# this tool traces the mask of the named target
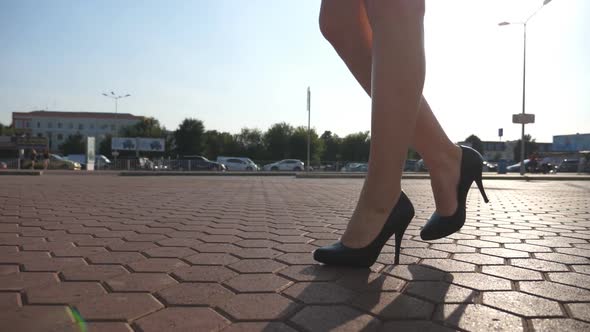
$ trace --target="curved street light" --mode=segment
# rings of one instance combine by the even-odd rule
[[[524,34],[523,37],[523,71],[522,106],[522,115],[524,119],[526,104],[526,46],[527,28],[527,24],[531,18],[532,18],[543,8],[553,0],[544,0],[542,5],[535,11],[523,22],[509,22],[505,21],[498,23],[499,26],[516,25],[522,25]],[[521,140],[520,163],[520,174],[523,175],[525,174],[525,167],[524,163],[525,151],[525,143],[524,139],[525,133],[525,125],[524,120],[521,124]]]
[[[112,90],[110,95],[106,93],[102,93],[103,96],[110,98],[115,100],[115,114],[119,113],[118,112],[118,100],[122,98],[130,97],[131,96],[130,94],[122,95],[116,95]]]

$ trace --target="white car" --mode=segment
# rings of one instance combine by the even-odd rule
[[[226,157],[220,156],[217,158],[217,162],[225,165],[227,170],[234,171],[257,171],[260,169],[258,165],[254,163],[251,159],[243,157]]]
[[[265,165],[264,164],[263,170],[268,171],[303,171],[304,169],[304,164],[302,161],[294,159],[286,159],[277,162]]]

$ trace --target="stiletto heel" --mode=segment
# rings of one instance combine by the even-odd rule
[[[402,238],[404,233],[412,219],[415,213],[412,203],[402,190],[399,200],[393,208],[382,229],[375,239],[365,247],[359,248],[351,248],[347,247],[340,241],[334,244],[316,249],[314,252],[314,259],[319,262],[330,265],[339,265],[359,267],[369,267],[375,263],[383,247],[390,238],[395,234],[395,254],[394,263],[398,265]]]
[[[475,181],[479,190],[483,197],[485,203],[489,203],[489,200],[485,192],[482,181],[482,177],[481,176],[477,178],[476,177]]]
[[[442,216],[435,212],[428,221],[422,230],[420,235],[423,240],[432,240],[444,237],[459,231],[465,222],[466,216],[466,201],[468,192],[473,182],[475,181],[486,203],[490,202],[489,201],[484,189],[482,181],[482,170],[483,158],[477,151],[469,147],[461,146],[462,152],[462,156],[459,183],[457,189],[457,197],[458,207],[454,214],[450,216]]]
[[[398,265],[399,264],[399,260],[401,249],[401,244],[403,236],[405,232],[405,228],[404,231],[395,234],[395,248],[394,265]]]

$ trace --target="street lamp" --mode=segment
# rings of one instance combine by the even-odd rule
[[[499,26],[505,26],[509,25],[514,24],[522,25],[524,34],[523,37],[523,68],[522,109],[522,114],[519,120],[521,124],[521,140],[520,163],[520,174],[523,175],[525,174],[524,156],[525,156],[525,123],[531,123],[534,121],[534,117],[530,118],[529,119],[525,118],[526,94],[526,46],[527,28],[527,24],[531,18],[535,16],[541,9],[553,0],[544,0],[543,4],[524,21],[522,22],[506,22],[506,21],[498,23]]]
[[[130,97],[131,96],[130,94],[124,95],[116,95],[112,90],[110,94],[110,95],[106,93],[102,93],[103,96],[110,98],[115,100],[115,110],[116,110],[115,114],[119,113],[118,112],[118,100],[122,98]]]

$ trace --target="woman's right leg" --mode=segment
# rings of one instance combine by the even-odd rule
[[[364,0],[323,0],[320,15],[320,28],[324,36],[332,45],[348,67],[351,72],[370,97],[371,90],[372,44],[373,34],[367,15]],[[442,215],[451,215],[457,207],[456,193],[460,170],[461,150],[451,142],[438,122],[425,98],[422,97],[413,138],[413,145],[422,156],[428,166],[431,176],[431,181],[437,212]]]

